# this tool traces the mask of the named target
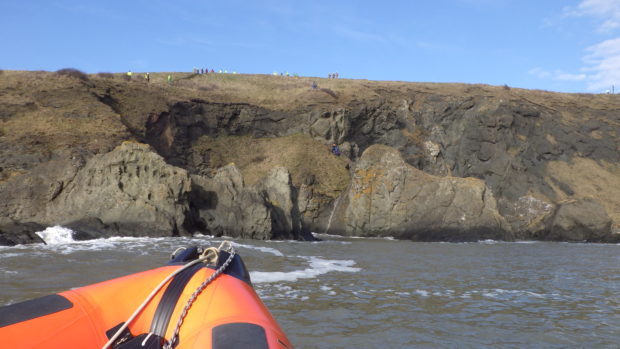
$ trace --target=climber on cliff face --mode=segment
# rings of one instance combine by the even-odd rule
[[[333,154],[337,156],[339,156],[341,154],[338,146],[336,143],[333,143],[331,149],[332,154]]]

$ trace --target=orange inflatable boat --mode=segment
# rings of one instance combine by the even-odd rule
[[[232,248],[211,248],[203,251],[195,246],[178,253],[166,266],[44,297],[6,306],[0,308],[0,347],[13,349],[24,348],[94,348],[135,349],[176,348],[293,348],[288,339],[252,287],[249,275],[242,260]]]

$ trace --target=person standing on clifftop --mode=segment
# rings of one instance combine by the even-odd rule
[[[131,70],[127,72],[127,74],[128,80],[131,80],[132,74],[133,74]]]
[[[144,74],[146,75],[144,76],[146,81],[148,82],[146,83],[150,82],[150,75],[148,72]]]
[[[170,74],[168,74],[167,78],[167,82],[170,84],[172,81],[172,75]]]

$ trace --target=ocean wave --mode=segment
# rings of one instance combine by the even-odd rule
[[[526,299],[537,299],[558,300],[562,299],[561,295],[556,293],[546,293],[548,294],[524,290],[510,290],[497,288],[495,289],[482,289],[478,290],[456,291],[451,289],[445,290],[429,290],[417,289],[412,292],[394,292],[395,295],[403,297],[414,295],[420,296],[425,298],[430,297],[440,297],[453,299],[455,298],[468,299],[484,297],[496,300],[511,301],[525,298]]]
[[[35,233],[48,245],[58,245],[75,242],[73,238],[74,231],[70,229],[60,226],[52,226],[54,227],[49,227],[44,230]]]
[[[278,284],[263,285],[265,286],[257,285],[256,290],[259,295],[261,299],[286,299],[299,300],[304,301],[309,299],[308,290],[304,290],[296,289],[288,285]]]
[[[338,294],[332,289],[334,288],[325,285],[321,285],[323,286],[320,286],[320,290],[325,292],[329,295],[334,295]]]
[[[361,268],[352,267],[357,263],[352,260],[328,260],[317,257],[301,257],[309,260],[309,268],[287,272],[271,272],[255,271],[249,272],[253,283],[268,283],[284,281],[293,282],[302,279],[316,278],[317,276],[331,272],[359,272]]]
[[[346,238],[357,239],[378,240],[385,240],[392,241],[396,240],[394,237],[390,236],[369,237],[367,237],[369,236],[349,236]]]
[[[319,233],[311,232],[312,235],[316,238],[346,238],[346,237],[341,235],[331,234]]]
[[[247,245],[234,242],[231,242],[234,247],[238,247],[256,250],[263,252],[272,254],[276,256],[284,256],[284,254],[278,250],[274,248],[268,247],[259,246]]]

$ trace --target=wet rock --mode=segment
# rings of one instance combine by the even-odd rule
[[[121,234],[138,236],[143,235],[137,231],[121,232],[117,224],[104,224],[99,218],[89,217],[63,224],[65,225],[63,226],[73,231],[73,238],[76,240],[87,240],[112,237],[121,235]]]
[[[293,196],[293,188],[289,171],[283,167],[276,167],[270,171],[262,181],[258,183],[256,189],[264,197],[265,202],[271,213],[272,230],[274,235],[282,238],[295,239],[299,238],[301,231],[301,220],[299,210]]]
[[[398,238],[431,241],[469,241],[483,239],[513,240],[513,236],[508,230],[508,225],[498,213],[495,200],[491,192],[481,180],[470,178],[438,177],[429,175],[405,163],[397,150],[386,146],[375,145],[368,148],[363,154],[355,169],[348,197],[349,202],[345,215],[346,232],[351,235],[378,236],[393,236]]]
[[[41,243],[45,243],[39,236],[34,233],[44,230],[45,226],[33,222],[23,223],[14,222],[9,220],[0,221],[0,246],[12,246],[20,244]]]
[[[193,207],[197,210],[197,215],[204,231],[208,234],[218,236],[224,235],[234,237],[260,239],[264,240],[272,238],[271,229],[271,219],[270,212],[265,205],[262,197],[256,192],[245,187],[242,175],[233,163],[219,169],[213,178],[201,176],[192,176],[192,191],[191,198]]]
[[[281,167],[275,168],[255,186],[246,187],[242,175],[234,164],[230,164],[217,170],[212,179],[204,176],[192,176],[193,185],[191,198],[192,206],[197,212],[199,224],[206,233],[219,236],[224,235],[235,237],[267,240],[272,239],[303,239],[299,210],[293,198],[293,189],[288,170]]]
[[[605,241],[611,239],[612,233],[612,221],[604,208],[597,201],[590,198],[583,198],[585,199],[573,200],[560,204],[552,220],[548,235],[544,238],[549,240],[570,241],[579,241],[596,242]]]
[[[556,209],[556,205],[552,204],[548,199],[537,198],[530,195],[526,195],[513,202],[504,202],[504,198],[499,199],[505,206],[504,217],[511,225],[512,229],[515,233],[515,238],[523,240],[539,239],[545,235],[550,219],[553,215]]]

